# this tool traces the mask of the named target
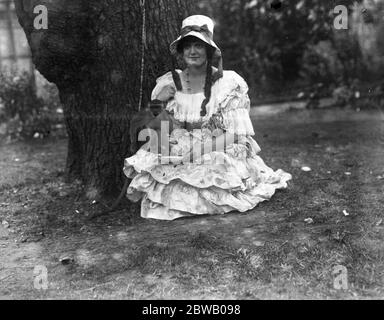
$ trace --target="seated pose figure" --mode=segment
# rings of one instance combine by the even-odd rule
[[[162,161],[157,148],[148,151],[149,144],[144,145],[132,156],[124,160],[124,174],[132,180],[127,190],[127,198],[134,202],[141,201],[141,217],[146,218],[172,220],[177,218],[208,214],[224,214],[232,211],[245,212],[255,207],[258,203],[270,199],[277,189],[287,188],[287,182],[292,178],[290,174],[280,169],[276,171],[267,166],[259,155],[260,147],[252,137],[255,133],[249,116],[250,102],[248,95],[248,87],[244,79],[234,71],[223,70],[221,51],[213,41],[213,21],[207,16],[195,15],[184,19],[180,36],[169,46],[173,56],[181,55],[186,67],[182,70],[173,70],[160,77],[152,93],[152,100],[162,101],[166,112],[172,119],[172,131],[169,137],[170,161]],[[218,59],[218,68],[213,67],[213,59]]]

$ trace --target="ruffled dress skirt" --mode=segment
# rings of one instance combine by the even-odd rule
[[[254,208],[261,202],[268,200],[272,197],[277,189],[287,188],[287,182],[293,178],[290,174],[280,169],[276,171],[266,165],[263,160],[258,154],[261,150],[255,140],[250,136],[246,136],[242,143],[234,143],[228,146],[225,151],[208,152],[198,161],[192,163],[178,164],[160,164],[159,155],[142,148],[134,155],[124,160],[124,174],[132,180],[127,190],[127,198],[134,202],[141,201],[141,217],[164,220],[173,220],[177,218],[209,214],[224,214],[232,211],[245,212]],[[199,134],[188,134],[177,138],[178,142],[171,154],[176,154],[187,144],[195,139],[203,142],[210,138],[202,129]]]

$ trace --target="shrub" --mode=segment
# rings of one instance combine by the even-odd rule
[[[44,97],[39,97],[36,93],[34,80],[30,74],[26,72],[20,73],[8,70],[0,73],[0,123],[3,129],[1,133],[12,140],[36,137],[45,137],[49,136],[55,124],[62,122],[61,108],[56,87],[50,83],[45,83],[42,89],[45,93]]]

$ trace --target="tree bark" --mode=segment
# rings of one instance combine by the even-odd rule
[[[123,177],[122,170],[124,157],[129,156],[129,122],[139,103],[142,29],[142,8],[139,0],[132,1],[120,0],[15,0],[16,10],[20,23],[26,34],[32,53],[33,61],[39,71],[50,81],[58,86],[64,110],[65,121],[69,139],[66,171],[69,179],[80,178],[87,185],[90,197],[97,194],[114,195],[122,185]],[[147,103],[156,78],[170,69],[171,63],[168,46],[178,35],[181,22],[195,7],[197,0],[147,0],[145,4],[147,29],[145,61],[145,74],[143,88],[143,106]],[[33,25],[36,15],[33,11],[36,5],[45,5],[48,10],[48,30],[36,30]]]

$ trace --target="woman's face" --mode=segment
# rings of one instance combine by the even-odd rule
[[[204,42],[197,38],[191,38],[186,40],[186,41],[183,45],[183,58],[185,62],[188,67],[200,67],[206,64],[207,60],[207,48],[205,42]]]

